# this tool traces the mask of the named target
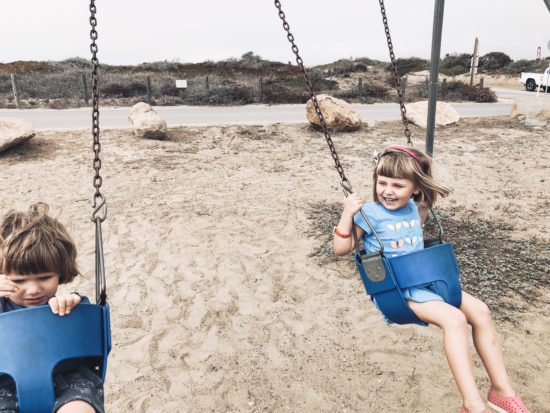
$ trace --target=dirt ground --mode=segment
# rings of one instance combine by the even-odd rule
[[[103,191],[110,207],[104,231],[109,302],[112,310],[113,345],[106,384],[106,407],[109,412],[320,412],[457,413],[462,404],[442,350],[442,334],[436,327],[386,325],[366,295],[349,257],[333,258],[327,241],[343,195],[323,135],[307,126],[274,124],[257,126],[193,127],[171,129],[165,141],[138,140],[129,129],[102,131]],[[452,194],[438,205],[449,239],[455,243],[465,289],[487,301],[494,313],[511,380],[533,413],[550,413],[550,299],[548,272],[550,259],[549,130],[529,128],[508,118],[464,119],[458,124],[436,130],[435,165],[437,179],[454,189]],[[93,170],[89,132],[39,132],[30,142],[0,155],[0,210],[23,208],[37,201],[49,202],[77,241],[83,277],[65,289],[93,296],[94,229],[90,220]],[[370,128],[333,137],[353,189],[369,198],[371,184],[371,158],[373,151],[404,140],[400,122],[381,122]],[[490,385],[479,358],[474,356],[475,372],[483,396]],[[412,125],[416,147],[423,148],[424,131]]]

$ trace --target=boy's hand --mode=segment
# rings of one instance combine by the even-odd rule
[[[357,193],[353,193],[346,197],[343,202],[344,209],[343,213],[348,215],[349,216],[353,217],[356,213],[360,211],[364,203]]]
[[[67,294],[53,297],[49,299],[48,303],[51,308],[53,313],[62,316],[70,314],[71,310],[78,305],[81,301],[81,297],[77,294],[71,293],[72,294]]]
[[[20,289],[19,285],[8,279],[6,275],[4,274],[0,274],[0,297],[8,297],[15,293]]]

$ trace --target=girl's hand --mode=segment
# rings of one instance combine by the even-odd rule
[[[358,212],[360,211],[364,203],[363,201],[357,193],[353,193],[344,199],[343,203],[344,209],[343,214],[348,215],[346,216],[352,217]]]
[[[81,302],[81,298],[78,294],[70,293],[72,294],[67,294],[53,297],[49,299],[48,303],[51,308],[53,313],[62,316],[70,314],[70,311],[75,307]]]
[[[15,293],[20,289],[19,285],[8,279],[6,275],[4,274],[0,274],[0,297],[8,297]]]

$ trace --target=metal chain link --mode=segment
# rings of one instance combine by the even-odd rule
[[[99,62],[97,56],[98,48],[96,42],[98,35],[96,29],[97,21],[95,16],[96,12],[95,0],[90,0],[90,17],[89,21],[91,26],[90,37],[92,41],[90,48],[92,55],[92,123],[93,145],[94,156],[93,165],[95,172],[93,179],[93,184],[95,191],[93,198],[93,205],[94,211],[91,218],[94,222],[98,219],[104,221],[106,217],[106,201],[100,190],[102,183],[102,178],[100,174],[101,165],[100,152],[101,148],[100,139],[99,114],[99,93],[98,84],[99,76],[98,72],[99,66]],[[100,217],[97,213],[103,209],[103,213]]]
[[[100,140],[99,115],[99,95],[98,84],[99,76],[98,72],[99,66],[99,62],[97,56],[98,48],[96,42],[98,35],[96,29],[97,21],[95,16],[96,12],[95,0],[90,0],[90,17],[89,21],[91,26],[90,37],[92,41],[90,48],[92,55],[92,123],[93,145],[94,156],[93,165],[95,173],[93,180],[93,185],[95,188],[95,192],[93,196],[93,208],[92,219],[95,223],[96,231],[95,235],[96,243],[95,247],[96,261],[96,303],[100,305],[106,305],[106,284],[101,223],[106,219],[107,210],[106,199],[100,190],[102,183],[102,178],[100,174],[101,164],[101,160],[99,156],[101,148]],[[98,213],[102,210],[102,214]]]
[[[402,92],[400,79],[397,68],[389,27],[384,4],[384,0],[379,0],[383,23],[384,25],[391,62],[395,78],[395,83],[397,92],[399,97],[399,101],[402,120],[404,125],[405,129],[404,133],[407,139],[407,145],[413,146],[411,139],[411,133],[408,125],[408,121],[406,115],[406,110],[403,93]]]
[[[316,113],[318,117],[333,159],[335,163],[335,167],[341,179],[341,184],[345,191],[352,193],[351,185],[345,174],[337,153],[326,123],[326,122],[321,110],[307,71],[304,66],[303,61],[299,54],[299,50],[294,41],[294,37],[290,31],[290,27],[287,21],[280,2],[279,0],[274,0],[275,7],[278,9],[278,14],[283,23],[283,27],[287,34],[287,38],[292,46],[292,50],[296,57],[296,62],[301,69]]]

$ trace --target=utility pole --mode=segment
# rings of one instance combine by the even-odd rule
[[[428,105],[427,132],[426,133],[426,151],[428,155],[433,156],[433,148],[435,125],[435,120],[437,97],[437,90],[439,66],[441,43],[444,8],[444,0],[435,0],[433,29],[432,38],[431,60],[430,71],[430,83]]]
[[[478,48],[479,44],[477,36],[475,39],[474,49],[471,60],[470,75],[470,85],[473,85],[473,81],[474,77],[477,72],[478,62]]]

